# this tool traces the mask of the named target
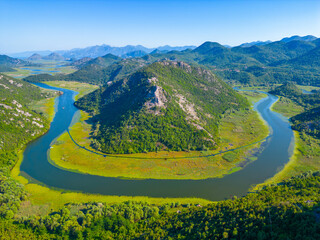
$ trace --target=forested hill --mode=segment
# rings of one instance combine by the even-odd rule
[[[27,142],[43,133],[48,127],[49,123],[44,117],[39,114],[34,112],[27,107],[27,104],[34,100],[40,100],[46,96],[40,92],[39,88],[35,87],[28,83],[18,79],[14,79],[0,73],[0,118],[1,119],[0,126],[0,155],[5,151],[11,151],[17,149]]]
[[[220,118],[225,111],[231,108],[237,109],[249,107],[247,100],[238,94],[230,87],[209,71],[198,67],[193,67],[183,62],[171,61],[160,61],[144,67],[131,75],[119,81],[109,82],[101,88],[81,98],[76,102],[76,106],[93,114],[96,125],[95,147],[105,152],[112,153],[130,153],[163,150],[164,149],[173,150],[212,149],[218,141],[217,131]]]
[[[272,91],[269,93],[273,94],[286,97],[289,98],[299,105],[308,110],[318,106],[320,106],[320,93],[318,92],[314,94],[304,94],[301,89],[298,88],[294,83],[288,82],[276,88]]]
[[[317,138],[320,138],[320,107],[317,107],[297,115],[291,118],[292,123],[292,128],[301,132],[304,132]]]
[[[10,175],[10,171],[14,165],[18,160],[18,151],[28,142],[38,137],[47,131],[49,127],[49,121],[42,116],[42,115],[31,110],[27,105],[33,101],[45,98],[48,94],[41,93],[40,89],[28,83],[18,79],[14,79],[0,73],[0,159],[0,219],[4,218],[12,218],[18,209],[22,200],[26,198],[27,194],[24,189],[23,185],[14,180]],[[0,232],[0,239],[7,239],[2,237]]]
[[[132,64],[126,63],[131,60],[124,60],[120,62],[122,58],[115,56],[111,54],[107,54],[107,55],[93,59],[85,59],[82,61],[76,61],[75,65],[80,66],[80,69],[73,73],[67,75],[63,74],[50,75],[48,74],[42,74],[32,75],[24,78],[25,81],[30,82],[55,81],[53,80],[74,81],[83,82],[92,84],[101,85],[108,81],[112,78],[119,74],[121,75],[121,71],[120,66],[128,65],[124,68],[130,68]]]
[[[56,75],[54,79],[57,80],[76,81],[102,85],[117,78],[119,79],[134,72],[140,67],[159,61],[166,59],[174,61],[182,61],[195,66],[202,66],[212,71],[226,81],[230,83],[249,85],[259,85],[279,83],[283,83],[289,81],[296,82],[302,85],[320,85],[320,74],[319,59],[320,40],[309,36],[305,38],[295,37],[291,39],[268,43],[261,45],[253,45],[249,47],[237,47],[229,48],[215,42],[206,42],[193,50],[189,49],[181,51],[154,51],[147,55],[135,53],[131,56],[142,56],[123,60],[119,57],[110,54],[80,63],[76,62],[75,65],[80,64],[81,69],[69,75]],[[53,79],[44,75],[35,77],[31,76],[25,79],[28,81],[37,81],[37,78],[43,77],[44,81]]]
[[[180,60],[189,63],[202,65],[213,71],[225,80],[232,83],[251,84],[259,85],[260,84],[281,83],[289,81],[294,81],[303,84],[308,84],[319,85],[320,75],[320,69],[318,63],[318,49],[320,45],[320,40],[316,39],[312,41],[304,41],[303,38],[294,38],[298,40],[286,41],[279,41],[261,45],[254,45],[250,47],[240,47],[227,48],[218,43],[212,42],[206,42],[193,50],[187,50],[180,52],[174,51],[166,53],[155,53],[142,57],[148,61],[155,61],[164,58],[175,60]],[[303,68],[296,67],[303,64]]]
[[[292,83],[287,83],[278,87],[274,90],[270,92],[270,93],[288,98],[295,102],[297,104],[305,109],[305,112],[294,116],[290,119],[292,123],[292,128],[300,132],[303,132],[317,138],[320,138],[320,93],[318,92],[311,94],[304,94],[297,86]]]
[[[32,65],[31,63],[20,59],[10,57],[6,55],[0,55],[0,72],[5,72],[16,71],[12,68],[17,67],[19,67],[28,65]]]

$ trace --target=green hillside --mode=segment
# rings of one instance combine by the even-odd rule
[[[285,62],[283,64],[287,65],[291,65],[295,67],[299,67],[316,68],[320,69],[320,47],[317,47],[306,53],[298,57]]]
[[[47,129],[49,124],[47,120],[39,114],[27,108],[27,104],[34,100],[39,100],[45,97],[38,88],[31,85],[21,80],[11,78],[5,75],[0,75],[0,120],[1,118],[0,127],[0,152],[7,151],[11,151],[21,147],[24,144],[40,135]]]
[[[272,94],[286,97],[290,99],[299,105],[307,110],[320,106],[320,93],[310,94],[303,94],[302,90],[297,87],[294,83],[288,82],[276,88],[272,91],[270,93]]]
[[[73,73],[65,75],[66,74],[55,74],[57,75],[42,74],[32,75],[24,78],[25,81],[30,82],[57,81],[74,81],[88,83],[98,85],[102,85],[109,81],[117,80],[127,75],[132,73],[141,67],[145,65],[144,61],[140,59],[127,59],[121,60],[121,58],[108,53],[105,57],[99,57],[86,62],[82,65],[80,69]]]
[[[132,73],[141,67],[145,65],[144,61],[137,59],[127,59],[120,61],[115,61],[114,63],[107,66],[99,66],[94,59],[93,63],[85,66],[79,70],[73,73],[68,75],[60,76],[60,79],[66,81],[75,81],[89,83],[97,85],[102,85],[109,81],[112,81],[120,79],[127,75]]]
[[[0,219],[5,218],[12,218],[20,206],[20,202],[26,198],[27,194],[22,185],[13,179],[10,175],[10,170],[18,160],[17,153],[25,144],[45,133],[49,127],[49,122],[40,114],[33,111],[27,107],[27,104],[35,100],[39,100],[47,97],[47,94],[42,93],[40,89],[28,83],[18,79],[14,79],[0,73],[0,158]],[[2,234],[0,232],[0,239]]]
[[[295,84],[291,83],[287,83],[278,87],[274,90],[269,93],[271,93],[279,96],[283,96],[290,99],[297,104],[302,107],[305,111],[299,114],[294,116],[290,119],[292,123],[292,128],[300,132],[303,132],[312,136],[318,138],[320,137],[320,93],[318,92],[311,94],[303,94],[301,89],[298,88]]]
[[[132,153],[154,151],[167,149],[176,151],[212,149],[219,141],[218,132],[218,123],[223,113],[228,110],[244,108],[249,106],[247,101],[209,71],[180,62],[166,61],[161,61],[142,68],[128,77],[116,82],[110,82],[100,89],[81,98],[76,102],[76,106],[91,113],[94,117],[95,123],[95,147],[105,152],[112,153]]]
[[[16,71],[12,68],[24,66],[29,66],[34,65],[30,63],[30,62],[15,58],[10,57],[6,55],[0,55],[0,72],[9,72]]]
[[[320,107],[317,107],[297,115],[291,118],[292,124],[292,128],[300,132],[304,132],[317,138],[320,138]]]

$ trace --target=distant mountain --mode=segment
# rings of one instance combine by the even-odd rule
[[[46,50],[42,51],[38,51],[34,50],[36,51],[28,51],[15,53],[7,54],[8,56],[16,58],[25,59],[29,57],[34,54],[38,54],[42,56],[45,56],[50,54],[54,51]]]
[[[280,62],[276,65],[290,65],[293,67],[298,67],[298,68],[302,67],[313,68],[315,67],[320,68],[320,47],[317,47],[295,58],[285,61]]]
[[[284,42],[280,41],[274,42],[264,45],[259,46],[255,45],[250,47],[242,48],[244,47],[236,47],[232,48],[233,52],[241,53],[251,57],[263,64],[269,64],[274,63],[281,60],[285,60],[293,58],[303,54],[311,50],[317,45],[311,42],[296,40],[292,40],[294,41]]]
[[[98,85],[102,85],[106,84],[106,82],[119,80],[129,74],[132,74],[133,72],[146,65],[146,62],[141,59],[131,58],[122,60],[116,61],[107,65],[103,66],[95,64],[88,64],[83,67],[79,70],[71,74],[62,76],[64,80],[69,81],[73,81],[84,82]]]
[[[229,48],[215,42],[206,42],[194,49],[188,49],[180,51],[174,50],[159,50],[169,48],[166,46],[162,48],[155,49],[148,54],[140,57],[140,56],[146,53],[142,50],[138,50],[122,56],[132,59],[132,61],[126,61],[118,59],[114,59],[109,63],[104,64],[104,60],[98,57],[87,62],[82,65],[82,69],[70,75],[64,75],[65,79],[69,80],[99,84],[103,84],[111,79],[118,79],[125,75],[130,74],[138,68],[161,60],[182,61],[197,66],[203,66],[215,72],[216,74],[230,83],[253,84],[259,84],[282,83],[289,81],[294,81],[300,84],[310,84],[320,86],[320,68],[318,62],[318,52],[317,48],[320,47],[320,39],[317,38],[312,41],[313,37],[308,36],[304,37],[298,37],[294,36],[283,41],[272,42],[267,44],[259,44],[248,47],[241,47],[241,46]],[[132,49],[138,46],[126,46],[129,48],[115,49],[118,53]],[[98,51],[102,46],[96,46]],[[87,50],[92,53],[92,49]],[[83,48],[78,51],[83,51]]]
[[[24,66],[27,66],[32,65],[31,63],[20,59],[14,58],[12,58],[6,55],[0,55],[0,72],[7,72],[16,71],[13,68]]]
[[[127,53],[121,56],[121,57],[125,58],[136,57],[141,57],[147,55],[148,53],[144,51],[140,50],[136,51],[135,51]]]
[[[256,46],[260,46],[268,44],[272,42],[273,41],[267,40],[269,41],[257,41],[246,43],[244,43],[238,46],[239,47],[247,47]]]
[[[98,85],[104,84],[105,81],[109,81],[110,78],[114,78],[123,71],[118,67],[121,65],[115,65],[123,59],[121,57],[115,56],[111,54],[107,54],[107,55],[90,60],[86,59],[82,61],[79,60],[78,64],[82,67],[77,71],[68,75],[62,74],[51,75],[47,74],[38,74],[29,76],[23,79],[28,82],[51,81],[58,80],[83,82],[95,84],[100,84]],[[130,64],[129,64],[124,68],[130,68]]]
[[[165,50],[161,51],[162,50],[157,49],[153,50],[150,54],[159,54],[166,53],[169,51]]]
[[[52,53],[47,56],[42,57],[42,59],[46,60],[61,61],[65,60],[65,57],[64,57],[57,53]]]
[[[79,69],[80,69],[84,66],[90,61],[93,59],[88,57],[83,57],[85,58],[82,58],[78,60],[73,61],[73,62],[67,65],[72,66],[73,66]]]
[[[94,147],[109,153],[129,153],[155,151],[164,149],[177,151],[186,150],[195,150],[212,149],[219,142],[218,131],[219,118],[229,108],[238,109],[248,107],[247,101],[230,87],[220,80],[210,71],[181,62],[171,61],[160,61],[144,67],[132,74],[118,81],[108,82],[101,88],[81,98],[76,102],[76,106],[94,115],[94,120],[100,123]]]
[[[6,55],[0,55],[0,65],[6,65],[4,66],[14,67],[23,66],[31,63],[28,62],[20,59],[10,57]]]
[[[295,36],[289,37],[284,38],[279,41],[287,43],[293,41],[307,41],[305,42],[313,41],[317,39],[317,37],[310,35],[305,36],[301,37],[296,35]],[[261,46],[266,45],[271,43],[274,42],[269,40],[267,41],[255,41],[247,43],[244,43],[238,46],[239,47],[244,47]]]
[[[317,39],[317,37],[310,35],[305,36],[301,37],[302,36],[294,35],[296,36],[288,37],[284,38],[279,41],[283,42],[298,41],[313,41]]]
[[[27,60],[32,61],[41,60],[42,58],[42,56],[36,53],[34,53],[34,54],[27,58]]]
[[[167,45],[159,47],[155,48],[158,49],[160,51],[183,51],[187,49],[191,49],[192,50],[196,48],[198,46],[195,46],[191,45],[187,46],[174,47]],[[153,50],[155,50],[154,48]]]
[[[123,58],[114,55],[112,54],[107,54],[101,57],[98,57],[87,62],[87,66],[93,65],[97,65],[102,67],[106,67],[114,63],[115,62],[119,61]]]
[[[171,51],[173,50],[182,51],[189,48],[194,50],[195,46],[190,46],[172,47],[167,45],[156,48],[147,48],[141,45],[133,46],[134,45],[129,45],[122,47],[112,47],[108,45],[102,45],[98,46],[94,46],[85,48],[80,48],[64,51],[55,51],[60,54],[67,58],[77,58],[90,57],[94,58],[105,55],[109,53],[118,56],[122,56],[126,57],[126,55],[130,53],[133,54],[137,54],[142,57],[141,53],[149,53],[156,49],[158,49],[161,51]],[[132,57],[134,56],[130,56],[128,57]]]

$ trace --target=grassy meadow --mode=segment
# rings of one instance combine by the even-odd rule
[[[69,74],[75,72],[76,70],[74,67],[70,66],[64,66],[69,63],[66,61],[57,61],[41,60],[39,61],[32,61],[32,63],[39,64],[39,66],[35,66],[25,67],[13,68],[17,71],[13,72],[5,72],[3,73],[7,75],[16,78],[23,78],[35,73],[31,70],[42,70],[38,72],[45,73],[46,73],[54,75],[58,73],[67,74]]]
[[[60,136],[50,151],[50,157],[52,162],[56,165],[68,170],[103,176],[142,179],[150,178],[157,179],[201,179],[217,177],[221,177],[226,174],[239,170],[243,166],[243,162],[248,160],[246,156],[253,152],[257,149],[260,143],[245,147],[235,151],[213,156],[207,156],[210,155],[236,148],[262,140],[267,136],[268,130],[255,111],[245,111],[231,112],[225,115],[221,123],[220,132],[221,143],[218,149],[210,151],[171,152],[165,151],[125,155],[126,154],[107,156],[97,155],[75,145],[72,141],[67,132]],[[81,117],[80,121],[71,127],[70,132],[75,141],[80,145],[95,151],[90,147],[91,143],[90,135],[91,131],[91,126],[88,122],[89,117],[87,113],[81,111]],[[249,93],[249,98],[257,100],[265,95]],[[249,160],[254,160],[254,158],[250,158]]]
[[[98,86],[90,84],[84,83],[75,82],[71,81],[49,81],[45,82],[42,83],[44,83],[51,86],[56,87],[69,89],[74,91],[78,92],[78,93],[75,98],[76,100],[89,93],[99,88]]]
[[[78,203],[78,204],[90,202],[115,203],[127,201],[131,200],[136,201],[141,201],[159,205],[166,203],[174,203],[178,202],[182,204],[199,204],[204,205],[212,202],[207,200],[198,198],[151,198],[143,196],[139,197],[123,196],[110,196],[94,194],[87,194],[79,192],[74,192],[63,190],[55,189],[42,185],[33,182],[24,177],[20,173],[20,167],[23,157],[23,149],[19,153],[19,161],[12,170],[11,173],[13,177],[24,185],[26,189],[29,194],[28,200],[22,203],[18,215],[20,216],[41,215],[45,215],[52,209],[57,210],[64,206],[65,204],[70,203]]]

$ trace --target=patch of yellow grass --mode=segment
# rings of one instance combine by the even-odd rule
[[[152,198],[141,196],[134,197],[128,196],[110,196],[95,194],[89,194],[74,192],[68,192],[61,190],[55,190],[48,187],[39,185],[40,184],[31,183],[24,177],[20,175],[20,166],[22,162],[23,156],[23,149],[19,153],[19,160],[11,172],[12,177],[24,184],[26,189],[30,195],[28,201],[32,201],[31,202],[33,206],[38,206],[47,205],[47,210],[53,209],[56,210],[60,208],[67,203],[79,203],[94,202],[113,203],[117,203],[130,200],[137,201],[142,201],[147,202],[151,204],[155,204],[159,205],[170,202],[179,202],[182,204],[199,204],[204,205],[212,202],[210,201],[199,198]]]
[[[141,179],[149,178],[158,179],[201,179],[219,177],[239,169],[238,164],[244,160],[247,154],[250,149],[257,148],[259,144],[254,145],[235,151],[236,157],[235,161],[229,162],[223,159],[223,154],[214,156],[206,156],[208,155],[235,148],[258,141],[264,138],[268,135],[268,129],[259,118],[257,113],[252,111],[249,112],[243,111],[234,113],[226,114],[222,122],[220,130],[220,134],[222,142],[218,149],[214,151],[171,152],[163,151],[156,153],[145,153],[125,155],[113,155],[117,157],[106,157],[94,154],[76,146],[72,141],[67,133],[60,136],[56,143],[50,151],[50,159],[57,165],[65,169],[77,171],[94,175],[113,177],[119,177]],[[81,111],[81,118],[79,122],[73,125],[70,131],[71,135],[78,144],[94,151],[90,146],[91,142],[90,136],[91,126],[86,121],[89,117],[87,113]]]
[[[99,88],[98,86],[90,84],[77,82],[73,81],[50,81],[46,82],[42,82],[44,83],[51,86],[56,87],[69,89],[75,91],[79,93],[75,98],[76,100],[89,93]]]
[[[284,167],[281,171],[271,178],[266,180],[264,183],[258,185],[253,189],[259,189],[264,186],[269,184],[278,183],[282,181],[298,175],[308,171],[320,171],[320,147],[319,145],[320,141],[311,137],[307,137],[311,142],[311,144],[306,142],[301,136],[300,132],[294,131],[295,141],[295,145],[293,154],[288,163]],[[302,148],[309,148],[310,151],[314,151],[317,153],[308,155],[304,154],[305,150]]]
[[[293,154],[288,162],[281,171],[271,178],[266,180],[264,183],[258,185],[253,189],[258,189],[268,184],[276,183],[280,182],[284,180],[308,171],[320,171],[320,140],[314,138],[310,136],[304,135],[296,131],[294,131],[295,144]],[[304,109],[287,98],[281,97],[279,99],[272,107],[273,110],[282,114],[288,117],[293,116],[302,112]]]
[[[304,110],[304,108],[298,105],[288,98],[280,96],[277,102],[274,104],[273,105],[271,109],[276,112],[280,113],[286,117],[289,118],[298,114],[302,113]]]

